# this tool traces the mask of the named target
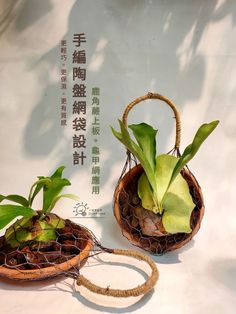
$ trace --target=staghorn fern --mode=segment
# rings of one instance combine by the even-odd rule
[[[177,157],[166,154],[156,156],[156,138],[157,131],[149,125],[145,123],[129,125],[129,129],[131,129],[136,140],[136,142],[132,139],[130,133],[121,120],[119,120],[120,128],[120,133],[112,128],[113,135],[139,160],[144,170],[144,172],[139,179],[138,184],[138,194],[144,208],[153,212],[153,213],[162,215],[162,222],[164,227],[167,232],[172,234],[182,232],[191,233],[190,220],[191,213],[195,206],[189,191],[188,185],[180,173],[186,164],[194,157],[201,145],[217,126],[220,121],[213,121],[207,124],[203,124],[197,131],[192,143],[186,147],[181,157]]]
[[[33,240],[38,241],[48,241],[56,239],[56,230],[65,227],[65,221],[51,212],[59,199],[63,197],[78,200],[78,197],[72,194],[60,194],[64,187],[71,184],[69,180],[61,177],[65,167],[61,166],[49,177],[39,176],[37,181],[31,186],[28,198],[22,197],[24,196],[14,194],[5,196],[0,194],[0,203],[3,201],[10,201],[18,204],[19,205],[7,204],[0,205],[0,230],[6,226],[17,217],[22,216],[22,218],[11,225],[7,230],[5,234],[5,238],[7,243],[14,247],[24,244],[25,242]],[[32,205],[35,198],[42,189],[43,193],[43,205],[41,211],[37,211],[32,208]]]

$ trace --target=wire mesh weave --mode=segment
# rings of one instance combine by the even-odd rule
[[[13,248],[7,243],[4,236],[0,237],[0,277],[5,277],[13,280],[24,281],[48,279],[59,275],[72,278],[76,280],[78,286],[82,285],[91,291],[99,294],[116,297],[127,297],[145,294],[152,290],[158,279],[159,275],[156,265],[150,257],[138,252],[131,250],[110,249],[103,247],[99,241],[92,232],[83,226],[75,224],[69,220],[65,220],[65,227],[57,230],[57,237],[55,240],[46,242],[38,241],[27,241],[17,247]],[[131,289],[116,289],[104,288],[96,285],[79,273],[87,258],[104,252],[132,257],[145,262],[149,265],[152,271],[151,274],[143,284]]]
[[[91,253],[93,246],[98,242],[94,235],[89,230],[84,227],[74,223],[69,220],[65,220],[65,227],[61,229],[56,229],[57,239],[48,242],[28,241],[14,248],[7,244],[4,236],[0,237],[0,276],[2,276],[18,280],[39,280],[56,276],[59,274],[69,276],[77,274],[82,263]]]
[[[169,234],[165,233],[164,229],[161,222],[161,218],[157,219],[156,215],[145,209],[141,206],[141,201],[137,194],[137,188],[138,180],[143,171],[142,167],[140,165],[136,165],[133,159],[128,157],[121,177],[116,188],[114,198],[114,214],[121,228],[123,235],[133,244],[155,255],[160,255],[168,251],[172,251],[181,247],[191,240],[200,228],[200,223],[202,219],[204,212],[203,200],[200,188],[195,178],[187,168],[182,171],[182,175],[188,183],[190,191],[195,207],[192,213],[190,221],[192,232],[188,234],[186,233]],[[142,220],[140,217],[135,211],[141,207],[144,214]],[[155,230],[156,237],[147,234],[150,227]],[[146,228],[145,226],[148,219],[148,225]],[[131,166],[135,164],[134,167]]]

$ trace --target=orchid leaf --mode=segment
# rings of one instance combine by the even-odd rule
[[[143,152],[145,153],[146,157],[150,164],[153,170],[155,169],[156,148],[156,139],[155,139],[157,132],[153,127],[145,123],[139,123],[141,124],[137,124],[129,125],[129,127],[133,132],[134,136]]]
[[[2,202],[4,200],[8,200],[19,204],[23,206],[28,207],[29,205],[29,204],[28,200],[24,197],[20,195],[13,194],[11,195],[6,195],[8,196],[0,195],[0,202]]]
[[[190,225],[190,218],[193,208],[194,210],[195,205],[192,200],[192,198],[189,192],[189,188],[187,183],[184,179],[180,173],[172,183],[170,187],[163,200],[164,212],[162,218],[162,222],[164,227],[166,231],[173,234],[181,232],[188,233],[192,232]]]
[[[33,217],[31,216],[35,215],[35,211],[31,208],[17,205],[10,205],[6,204],[8,205],[0,205],[0,229],[4,228],[9,223],[15,218],[19,216],[28,217]]]
[[[210,123],[203,124],[197,131],[192,143],[191,144],[187,146],[179,160],[174,169],[173,172],[170,183],[171,183],[180,172],[183,168],[195,155],[202,144],[206,139],[213,131],[215,129],[219,122],[218,120],[214,121]]]

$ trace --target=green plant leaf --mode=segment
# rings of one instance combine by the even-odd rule
[[[119,120],[120,127],[121,131],[121,133],[118,132],[111,128],[114,136],[123,144],[124,144],[127,149],[138,159],[141,164],[143,168],[152,187],[154,194],[155,194],[156,185],[154,184],[155,182],[155,174],[153,169],[149,161],[146,157],[146,155],[140,147],[132,140],[128,131],[123,122]]]
[[[138,194],[142,202],[142,206],[147,209],[151,210],[155,213],[159,213],[162,214],[163,210],[163,206],[162,202],[165,195],[170,182],[174,167],[178,161],[178,158],[171,155],[163,154],[156,157],[155,181],[152,183],[156,185],[156,192],[157,202],[159,205],[157,208],[155,205],[153,192],[151,188],[148,180],[146,176],[142,174],[138,182]]]
[[[163,200],[164,212],[162,218],[162,222],[164,227],[166,231],[173,234],[182,232],[186,233],[190,233],[192,231],[190,225],[190,219],[193,208],[194,209],[195,205],[190,194],[188,185],[180,173],[172,183],[170,187]]]
[[[133,124],[128,127],[132,130],[135,137],[140,147],[145,154],[145,155],[151,166],[154,171],[155,167],[156,149],[156,139],[155,139],[157,132],[153,127],[145,123],[142,123],[138,124]]]
[[[51,211],[54,207],[57,202],[62,198],[67,198],[77,201],[79,201],[79,197],[73,194],[61,194],[54,198],[53,202],[52,202],[50,207],[49,208],[47,212],[51,212]]]
[[[155,182],[156,186],[158,203],[161,204],[164,196],[167,190],[172,176],[173,170],[178,162],[178,158],[174,156],[166,154],[163,154],[156,157],[156,165],[155,178]]]
[[[65,166],[60,166],[53,174],[50,178],[53,179],[58,178],[62,178],[62,175],[65,168]]]
[[[27,217],[31,217],[35,215],[35,211],[31,208],[17,205],[0,205],[0,229],[2,229],[3,228],[15,218],[19,216]]]
[[[33,240],[39,232],[39,230],[34,230],[34,232],[31,231],[33,226],[33,224],[32,217],[28,218],[22,218],[18,220],[6,230],[5,235],[6,242],[13,248],[18,246],[22,243]]]
[[[5,236],[7,243],[13,248],[26,243],[28,241],[49,241],[57,239],[57,229],[64,228],[65,226],[65,221],[56,215],[54,214],[45,215],[43,220],[37,220],[30,218],[23,218],[17,221],[11,226],[6,230]]]
[[[44,186],[43,191],[43,212],[46,213],[49,209],[54,200],[65,186],[67,186],[71,185],[70,181],[66,179],[62,179],[57,177],[51,178],[52,180],[51,184],[47,185],[49,186]]]
[[[117,132],[112,128],[113,135],[138,159],[142,166],[146,175],[141,176],[138,183],[138,194],[142,201],[142,206],[147,209],[154,211],[154,213],[158,213],[162,214],[167,204],[167,212],[163,213],[168,230],[179,230],[176,232],[189,232],[189,222],[186,218],[187,216],[189,220],[193,204],[189,193],[185,191],[182,182],[179,190],[175,183],[179,181],[180,172],[183,168],[194,156],[205,139],[213,132],[219,121],[214,121],[208,124],[203,124],[198,130],[192,142],[185,150],[181,158],[179,158],[165,154],[156,157],[155,161],[153,160],[156,150],[155,140],[156,130],[144,123],[137,125],[131,125],[130,127],[133,132],[138,145],[132,140],[127,129],[121,120],[119,122],[121,132]],[[173,216],[176,216],[176,226],[174,226]],[[175,193],[172,187],[176,187],[176,191],[181,194]],[[173,205],[176,201],[177,209]],[[181,209],[183,212],[181,217]]]
[[[57,238],[57,234],[56,230],[59,229],[64,228],[65,226],[65,221],[59,217],[55,215],[51,214],[49,220],[45,220],[39,221],[40,227],[41,227],[41,231],[39,235],[34,239],[37,241],[42,241],[44,242],[54,240]]]
[[[138,181],[138,195],[141,200],[142,206],[144,208],[154,212],[154,213],[158,213],[159,211],[158,207],[156,207],[153,198],[153,194],[152,189],[145,173],[144,171],[140,177]]]
[[[30,207],[32,204],[34,199],[44,186],[47,185],[51,184],[51,182],[52,182],[50,178],[46,178],[41,176],[42,177],[37,177],[39,178],[31,187],[28,199]]]
[[[63,180],[65,179],[62,179],[62,174],[65,168],[65,166],[60,166],[50,177],[38,176],[38,180],[33,184],[30,190],[29,197],[29,204],[32,205],[33,201],[36,196],[41,190],[42,189],[44,189],[44,191],[51,187],[52,188],[54,189],[56,185],[51,183],[56,180],[58,182],[61,180],[59,179]],[[44,206],[47,206],[47,201],[44,197]],[[67,184],[65,184],[62,188],[66,185],[70,185],[70,183],[68,184],[69,181],[67,179]],[[60,192],[59,190],[58,194]]]
[[[8,195],[6,196],[0,195],[0,202],[2,202],[4,200],[8,200],[22,205],[23,206],[28,207],[29,205],[29,203],[27,199],[22,196],[14,194],[10,195]]]
[[[203,124],[197,131],[192,143],[191,144],[187,146],[179,160],[174,169],[170,183],[171,185],[171,183],[180,172],[187,163],[194,157],[201,145],[206,139],[213,131],[215,129],[219,122],[218,120],[214,121],[210,123]]]
[[[45,213],[49,211],[53,208],[55,204],[54,200],[65,186],[67,186],[71,184],[69,180],[64,178],[62,178],[62,174],[65,167],[61,166],[49,177],[39,176],[38,178],[39,180],[34,183],[31,188],[29,195],[29,201],[31,205],[33,201],[37,194],[43,189],[43,208],[42,212]],[[53,206],[51,205],[54,204]]]

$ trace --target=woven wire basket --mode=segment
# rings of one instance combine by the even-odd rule
[[[181,174],[188,184],[190,193],[192,197],[195,207],[192,212],[190,220],[190,224],[192,231],[191,233],[163,234],[163,227],[160,223],[156,228],[155,236],[144,234],[142,230],[143,227],[135,213],[135,208],[142,205],[137,193],[137,188],[138,180],[144,170],[134,157],[131,152],[127,151],[127,158],[123,170],[116,187],[114,195],[114,214],[124,236],[133,244],[153,254],[159,255],[169,251],[172,251],[180,248],[190,241],[198,231],[204,214],[204,203],[201,189],[196,179],[187,166],[181,171]],[[125,109],[122,120],[125,126],[127,127],[128,114],[133,107],[145,100],[152,99],[161,100],[171,108],[174,113],[174,117],[176,122],[176,129],[175,144],[173,149],[169,153],[177,156],[177,157],[181,156],[179,148],[180,147],[181,127],[180,117],[175,105],[167,98],[157,93],[148,93],[148,94],[140,97],[131,102]]]
[[[81,225],[76,224],[67,219],[63,229],[57,229],[57,236],[56,240],[46,242],[38,241],[29,241],[16,247],[12,248],[6,243],[4,236],[0,237],[0,279],[5,278],[19,282],[24,281],[33,281],[49,279],[59,276],[68,277],[75,279],[78,286],[83,286],[95,293],[115,297],[129,297],[143,295],[152,290],[158,279],[159,275],[156,265],[152,259],[144,254],[133,250],[112,249],[103,247],[100,242],[91,231]],[[113,289],[109,287],[101,287],[92,283],[92,281],[84,277],[81,273],[81,269],[88,258],[99,254],[106,253],[126,256],[140,260],[149,265],[151,271],[144,283],[131,289]]]

